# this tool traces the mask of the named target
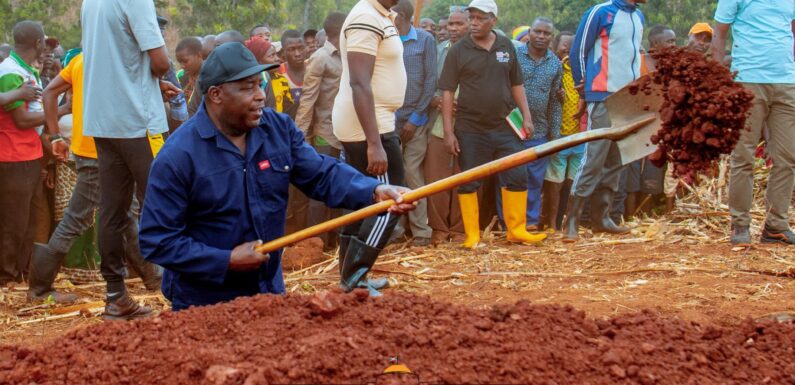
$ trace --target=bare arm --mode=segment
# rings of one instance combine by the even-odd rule
[[[368,172],[374,175],[380,175],[385,173],[387,168],[387,159],[381,141],[376,119],[373,93],[371,83],[375,62],[375,56],[357,52],[349,52],[347,57],[350,73],[350,85],[352,89],[354,109],[365,134],[368,150]]]
[[[456,155],[460,153],[460,148],[459,146],[453,130],[453,111],[454,95],[453,91],[444,90],[442,96],[442,115],[443,125],[445,144],[448,150],[451,154]]]
[[[712,59],[722,63],[725,57],[726,53],[726,42],[729,31],[730,25],[724,23],[716,22],[714,33],[711,45],[711,49]]]
[[[23,130],[28,129],[32,129],[41,125],[45,123],[45,118],[43,112],[34,112],[28,111],[25,106],[21,106],[14,109],[10,112],[12,119],[17,127],[18,128]]]
[[[0,106],[3,106],[21,100],[31,101],[36,99],[39,95],[39,91],[38,87],[33,86],[28,83],[26,83],[19,88],[11,91],[5,92],[0,93]]]
[[[151,60],[150,63],[150,68],[152,73],[155,77],[160,78],[168,72],[169,68],[169,61],[167,51],[164,45],[160,47],[146,51]]]
[[[71,84],[67,82],[59,75],[52,80],[43,92],[43,105],[46,128],[47,128],[46,132],[51,135],[59,134],[58,118],[58,96],[66,92],[71,88]]]

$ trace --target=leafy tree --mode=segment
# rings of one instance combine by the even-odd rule
[[[168,13],[174,20],[177,28],[182,36],[215,34],[228,29],[236,29],[245,34],[255,25],[263,23],[270,24],[276,38],[280,32],[289,29],[304,30],[310,28],[321,29],[323,21],[329,12],[338,10],[344,12],[349,11],[358,0],[233,0],[229,1],[211,0],[170,0],[175,5],[166,7]]]
[[[604,1],[600,0],[497,0],[500,13],[497,27],[508,33],[517,26],[531,24],[534,19],[539,16],[545,16],[551,18],[555,23],[558,30],[566,30],[575,31],[583,14],[591,7]],[[708,22],[712,24],[713,17],[717,2],[710,0],[649,0],[647,4],[640,5],[641,9],[646,17],[646,30],[657,24],[667,25],[675,30],[681,44],[685,41],[690,27],[697,22]],[[465,0],[433,0],[423,8],[422,17],[429,17],[436,20],[447,15],[451,5],[465,6],[469,2]]]
[[[174,26],[181,36],[215,34],[228,29],[236,29],[246,34],[252,26],[265,22],[271,25],[276,39],[282,31],[291,28],[302,30],[309,28],[320,29],[325,16],[332,11],[348,12],[359,0],[155,0],[160,13],[172,20]],[[0,13],[3,17],[3,29],[0,40],[8,42],[12,41],[11,30],[16,22],[27,19],[42,21],[47,35],[59,37],[65,47],[78,46],[80,39],[79,10],[82,0],[0,0]],[[546,16],[555,21],[557,30],[575,30],[586,9],[604,0],[496,0],[501,12],[497,27],[508,33],[517,26],[530,24],[538,16]],[[646,16],[646,31],[656,24],[668,25],[677,33],[680,43],[684,42],[692,24],[703,21],[711,23],[717,1],[711,0],[649,0],[640,7]],[[421,16],[436,20],[449,14],[450,5],[466,6],[470,0],[425,0]]]
[[[41,0],[27,0],[23,1],[7,0],[0,0],[0,12],[2,16],[2,41],[13,43],[12,29],[18,21],[31,20],[42,22],[46,35],[59,38],[64,47],[72,47],[78,45],[80,40],[80,31],[79,23],[71,22],[67,14],[73,5],[63,1]]]

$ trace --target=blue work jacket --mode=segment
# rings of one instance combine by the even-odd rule
[[[175,310],[227,301],[240,296],[262,293],[285,293],[281,267],[281,250],[270,253],[270,259],[257,270],[244,272],[228,271],[231,249],[242,243],[259,239],[266,242],[284,235],[289,183],[294,184],[310,198],[325,202],[329,207],[356,209],[372,204],[374,191],[379,182],[332,158],[320,155],[305,142],[303,134],[288,117],[265,108],[259,126],[248,133],[245,155],[215,127],[203,106],[170,137],[152,163],[142,214],[139,238],[141,252],[147,260],[164,268],[162,290]]]

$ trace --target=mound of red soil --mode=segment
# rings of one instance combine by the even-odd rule
[[[674,176],[682,176],[709,169],[721,155],[731,153],[745,127],[746,119],[754,94],[733,80],[733,75],[728,68],[713,60],[706,59],[703,54],[681,47],[665,49],[650,53],[656,62],[656,69],[651,75],[651,81],[663,86],[663,103],[660,113],[662,121],[661,129],[652,138],[652,142],[658,145],[658,150],[648,158],[659,167],[667,162],[672,161]],[[649,92],[648,83],[640,83],[639,90]]]
[[[318,237],[313,237],[299,242],[285,249],[282,258],[282,267],[284,271],[290,271],[299,270],[321,262],[327,258],[323,253],[324,244],[322,239]]]
[[[48,345],[30,349],[19,346],[0,347],[0,384],[166,384],[373,383],[387,365],[388,357],[396,356],[417,375],[422,383],[587,384],[795,384],[795,325],[748,321],[734,328],[719,328],[655,316],[649,312],[596,321],[586,319],[582,311],[555,305],[535,305],[524,302],[481,310],[437,302],[428,298],[393,292],[373,300],[364,293],[323,292],[314,296],[261,296],[239,299],[230,303],[163,314],[156,318],[124,323],[111,322],[75,331]]]

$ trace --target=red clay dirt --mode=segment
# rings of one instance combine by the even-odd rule
[[[650,52],[656,63],[656,70],[638,84],[633,93],[640,91],[648,94],[650,82],[661,85],[663,90],[663,104],[660,111],[662,123],[661,129],[652,138],[652,143],[658,144],[658,150],[648,157],[654,164],[660,167],[667,162],[672,162],[674,176],[685,176],[700,171],[706,171],[724,154],[731,153],[741,135],[754,94],[735,81],[729,69],[714,60],[708,59],[701,53],[682,47],[673,47]]]
[[[73,331],[58,341],[34,348],[8,346],[0,348],[0,384],[238,384],[297,383],[372,383],[387,364],[388,357],[396,356],[419,376],[422,383],[591,384],[795,384],[795,325],[790,323],[756,322],[748,320],[735,327],[723,328],[659,317],[646,312],[593,321],[580,311],[556,305],[534,305],[526,301],[481,310],[439,302],[426,297],[391,292],[375,300],[362,291],[347,295],[334,290],[310,296],[257,296],[132,322],[108,323]]]
[[[323,252],[324,243],[322,239],[318,237],[315,237],[303,240],[285,249],[282,260],[282,269],[287,272],[305,268],[321,262],[327,258]]]

